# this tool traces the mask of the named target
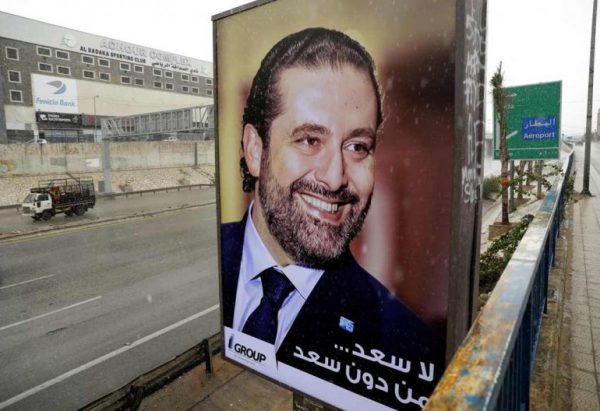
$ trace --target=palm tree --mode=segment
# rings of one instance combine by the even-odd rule
[[[509,208],[508,187],[510,183],[508,176],[508,163],[509,161],[507,143],[507,112],[506,91],[503,87],[503,82],[502,63],[500,62],[497,70],[491,78],[491,85],[493,88],[493,100],[496,120],[498,124],[500,144],[501,173],[502,193],[502,225],[509,225]]]

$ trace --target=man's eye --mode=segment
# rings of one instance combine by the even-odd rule
[[[309,136],[305,136],[297,140],[298,143],[308,146],[313,146],[317,145],[320,141],[318,138]]]
[[[368,154],[372,151],[372,147],[369,145],[362,143],[352,143],[345,146],[348,151],[354,152],[358,154],[362,154],[364,155]]]

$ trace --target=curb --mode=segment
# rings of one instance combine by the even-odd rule
[[[216,204],[216,200],[208,202],[190,205],[185,205],[175,208],[170,208],[126,216],[120,216],[90,221],[91,220],[72,223],[57,227],[53,226],[40,229],[35,231],[19,233],[14,233],[0,234],[0,244],[7,240],[18,238],[23,238],[40,236],[44,234],[57,232],[60,231],[68,231],[87,226],[103,225],[110,223],[128,220],[140,219],[152,216],[194,208],[197,208],[213,204]]]
[[[215,187],[215,184],[209,184],[201,183],[199,184],[195,184],[179,186],[164,187],[142,190],[118,193],[101,193],[97,192],[96,195],[97,199],[114,199],[119,197],[123,197],[127,198],[132,195],[138,195],[142,196],[150,193],[155,194],[158,192],[167,192],[172,191],[191,190],[195,188],[201,189],[205,187]],[[15,203],[17,204],[0,205],[0,210],[5,209],[15,208],[19,209],[21,207],[21,203]]]

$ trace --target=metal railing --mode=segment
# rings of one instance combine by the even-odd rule
[[[555,245],[559,232],[562,214],[566,201],[566,190],[573,166],[573,152],[563,164],[561,175],[557,176],[553,185],[547,193],[540,207],[485,305],[472,326],[466,338],[455,354],[427,404],[426,410],[448,409],[455,410],[529,410],[529,392],[542,317],[546,307],[549,274],[554,261]]]
[[[142,196],[146,194],[155,194],[161,192],[170,192],[186,190],[191,190],[195,188],[201,189],[205,187],[214,187],[214,183],[201,183],[197,184],[193,184],[177,186],[161,187],[149,189],[142,190],[128,191],[116,193],[115,192],[107,193],[99,193],[98,196],[108,198],[124,197],[128,198],[130,196]]]

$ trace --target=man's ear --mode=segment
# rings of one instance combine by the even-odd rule
[[[260,171],[261,159],[263,147],[262,141],[255,127],[250,124],[246,124],[243,133],[243,154],[250,174],[255,177],[259,177]]]

